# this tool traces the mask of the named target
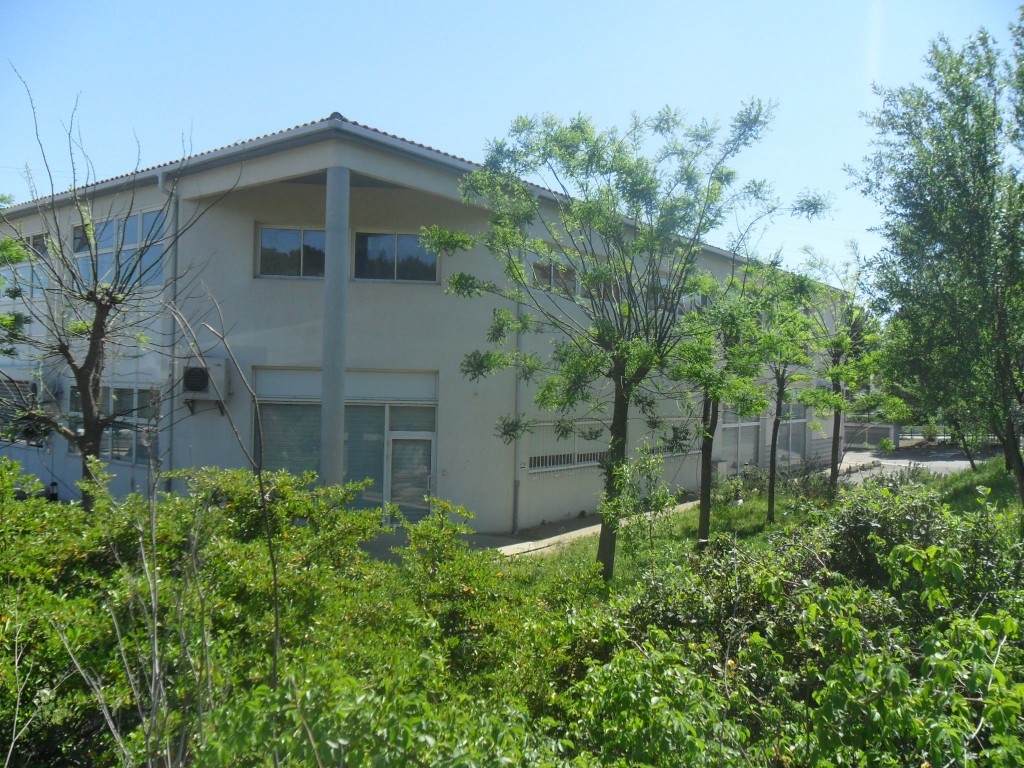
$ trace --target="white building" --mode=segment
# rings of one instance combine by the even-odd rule
[[[164,470],[210,465],[243,467],[257,442],[253,392],[261,404],[264,466],[317,470],[327,482],[368,477],[374,480],[365,500],[393,502],[412,515],[425,510],[425,494],[449,499],[477,513],[473,526],[484,532],[503,532],[594,510],[601,486],[597,460],[607,441],[555,440],[553,427],[542,425],[515,443],[505,444],[493,434],[498,416],[532,410],[532,391],[509,372],[474,384],[459,373],[463,355],[481,346],[495,305],[488,299],[465,300],[445,293],[446,277],[468,267],[424,252],[416,234],[433,223],[479,232],[486,224],[485,212],[462,203],[458,182],[475,164],[334,115],[329,118],[88,187],[100,255],[115,250],[111,231],[143,237],[166,206],[170,231],[210,206],[169,250],[163,263],[165,300],[178,306],[208,354],[202,363],[191,354],[186,333],[168,315],[153,328],[150,344],[111,357],[106,376],[110,406],[137,409],[130,421],[145,424],[162,392],[160,431],[155,441],[147,428],[114,430],[103,445],[116,492],[145,489],[152,453]],[[81,464],[63,440],[52,437],[36,442],[18,441],[1,449],[46,483],[57,481],[62,498],[73,495]],[[767,464],[768,418],[739,423],[727,414],[716,438],[722,469],[733,473],[747,464]],[[22,356],[0,361],[0,369],[27,387],[33,382],[74,419],[75,393],[69,381]],[[784,462],[827,458],[830,435],[813,430],[796,405],[779,447]],[[692,452],[665,457],[666,478],[677,486],[697,487],[697,445]],[[8,209],[7,217],[27,240],[45,231],[36,207],[30,203]],[[501,272],[484,251],[468,255],[474,273],[497,280]],[[736,256],[708,247],[702,266],[722,275]],[[73,207],[60,208],[64,234],[73,238]],[[226,336],[231,354],[201,325],[205,322]],[[639,418],[631,426],[631,442],[646,436],[647,428]],[[156,348],[172,344],[177,362]],[[106,231],[103,221],[121,222]]]

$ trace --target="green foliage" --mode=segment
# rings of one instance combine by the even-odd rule
[[[1003,53],[983,29],[958,49],[942,36],[931,44],[926,59],[928,69],[923,83],[894,88],[875,88],[881,103],[866,119],[875,136],[870,154],[855,177],[864,194],[874,199],[885,213],[880,230],[889,244],[872,262],[876,305],[890,316],[882,360],[885,385],[921,420],[942,415],[958,442],[970,446],[970,435],[995,433],[1007,445],[1020,495],[1024,498],[1024,462],[1020,459],[1021,361],[1021,339],[1015,329],[1022,323],[1022,255],[1019,226],[1024,218],[1021,190],[1021,104],[1024,94],[1024,25],[1011,26],[1013,49]]]
[[[538,382],[534,402],[564,423],[600,417],[608,423],[608,459],[603,464],[605,495],[614,497],[617,471],[626,463],[626,427],[632,414],[653,415],[658,398],[678,398],[687,386],[717,376],[713,332],[699,334],[681,319],[691,295],[717,289],[717,279],[699,273],[696,262],[709,234],[741,210],[755,219],[744,232],[782,210],[766,182],[740,184],[732,164],[741,151],[760,140],[771,118],[772,106],[754,99],[744,104],[726,128],[707,122],[687,123],[680,113],[666,108],[648,118],[634,117],[626,130],[601,130],[585,115],[563,120],[551,115],[516,119],[505,138],[491,142],[483,167],[464,178],[463,193],[468,203],[485,207],[489,216],[486,232],[473,234],[430,228],[422,232],[430,250],[451,256],[480,246],[491,254],[503,280],[458,272],[449,279],[448,291],[461,296],[488,294],[515,306],[516,312],[498,306],[487,333],[488,350],[467,353],[460,370],[474,380],[514,367],[523,379]],[[526,357],[512,341],[523,333],[551,334],[550,355]],[[614,565],[614,535],[606,530],[598,555],[609,579]],[[750,406],[752,399],[731,370],[718,389],[734,388],[735,401]],[[800,216],[819,212],[824,200],[807,194],[791,211]],[[517,432],[509,428],[519,414],[505,418],[498,431],[505,440]],[[731,355],[733,369],[751,361],[737,351]],[[744,331],[757,327],[752,313],[746,313]],[[739,236],[732,247],[742,249],[745,237]],[[683,348],[698,338],[695,351]]]
[[[588,549],[514,560],[467,545],[467,511],[435,498],[431,514],[416,524],[403,523],[393,559],[371,560],[359,544],[380,530],[380,514],[345,510],[359,487],[327,489],[309,485],[310,478],[206,470],[185,475],[187,492],[158,500],[111,498],[98,471],[92,512],[30,498],[37,485],[8,461],[0,465],[0,721],[21,730],[12,751],[15,764],[339,765],[654,765],[946,765],[1017,765],[1024,759],[1024,590],[1018,508],[1001,509],[985,491],[963,506],[946,506],[933,489],[890,481],[845,492],[830,509],[781,496],[801,522],[742,543],[740,535],[718,536],[699,554],[671,517],[631,517],[667,503],[653,456],[619,471],[621,498],[631,499],[623,526],[627,576],[605,585]],[[271,678],[272,586],[259,502],[264,497],[278,554],[282,645],[277,679]],[[765,477],[753,472],[736,486],[746,502],[763,497]],[[158,669],[163,690],[143,683]],[[115,727],[104,727],[104,707]]]

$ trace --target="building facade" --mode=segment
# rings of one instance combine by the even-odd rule
[[[475,512],[474,527],[483,532],[505,532],[594,510],[602,487],[598,463],[608,441],[577,436],[563,441],[532,403],[533,389],[508,372],[474,383],[459,372],[464,354],[480,346],[497,304],[488,298],[466,300],[445,293],[446,278],[462,270],[500,281],[500,270],[486,251],[439,258],[423,249],[418,236],[423,227],[436,224],[476,232],[486,227],[486,211],[462,202],[458,183],[475,164],[335,116],[89,187],[98,258],[158,229],[177,233],[160,252],[162,262],[149,279],[162,281],[167,311],[154,319],[146,340],[127,345],[109,358],[104,381],[106,408],[131,414],[103,440],[115,493],[145,490],[155,465],[164,471],[199,466],[245,467],[262,454],[264,467],[318,471],[325,482],[370,478],[362,500],[372,506],[391,501],[412,518],[426,511],[425,495],[449,499]],[[1,449],[46,483],[57,482],[61,497],[74,496],[81,462],[63,439],[16,440]],[[726,412],[716,439],[721,472],[767,463],[768,417],[746,419]],[[17,354],[0,362],[9,386],[36,387],[73,423],[76,412],[76,389],[57,368]],[[800,406],[794,406],[779,446],[784,465],[826,459],[831,436],[814,428]],[[9,208],[7,218],[26,242],[54,235],[35,205]],[[665,476],[672,485],[697,488],[697,443],[691,451],[665,455]],[[541,421],[534,431],[507,445],[495,436],[495,423],[501,415],[525,412]],[[708,247],[701,267],[724,275],[737,256]],[[56,207],[67,238],[75,237],[75,207]],[[639,418],[629,427],[632,444],[650,435]]]

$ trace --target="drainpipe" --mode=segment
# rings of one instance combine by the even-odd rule
[[[512,534],[518,534],[520,529],[519,519],[520,485],[521,439],[518,434],[514,441],[514,474],[512,509]],[[517,419],[520,412],[521,402],[521,380],[517,372],[513,371],[514,381],[514,414]],[[521,343],[521,334],[517,326],[516,335],[516,345],[517,357],[521,355],[522,350]],[[517,303],[516,310],[516,318],[519,322],[521,315],[521,308]]]
[[[167,195],[171,202],[168,207],[172,218],[170,230],[173,234],[173,241],[171,247],[171,303],[177,309],[178,293],[177,277],[179,273],[179,265],[178,230],[180,218],[180,196],[176,194],[174,185],[167,187],[165,172],[161,170],[157,176],[158,187]],[[174,423],[173,412],[174,356],[178,339],[178,330],[177,325],[172,316],[170,334],[170,348],[172,356],[168,378],[170,382],[168,403],[161,404],[168,418],[166,462],[166,471],[174,470]],[[171,491],[171,482],[168,478],[165,490]]]

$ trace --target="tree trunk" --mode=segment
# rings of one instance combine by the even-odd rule
[[[609,456],[604,468],[604,491],[606,499],[612,500],[618,497],[619,493],[615,471],[626,463],[629,396],[621,380],[616,379],[611,423],[610,428]],[[597,561],[601,566],[603,579],[607,583],[613,578],[615,561],[617,532],[619,520],[602,517],[598,546]]]
[[[720,401],[716,398],[705,395],[701,423],[703,431],[700,456],[701,466],[699,516],[697,542],[698,549],[702,549],[706,546],[710,536],[711,496],[711,490],[714,468],[712,458],[714,438],[718,422]]]
[[[1010,419],[1007,419],[1006,430],[1007,439],[1004,447],[1006,458],[1017,485],[1018,495],[1024,504],[1024,460],[1021,455],[1020,437],[1015,426]]]
[[[949,421],[954,440],[958,443],[970,464],[972,471],[976,472],[978,470],[973,452],[970,448],[965,431],[961,427],[958,420],[950,418]]]
[[[777,473],[777,452],[778,436],[781,424],[781,413],[783,405],[783,389],[778,387],[776,393],[775,411],[772,426],[770,449],[768,495],[768,504],[767,521],[769,525],[775,523],[775,497]]]
[[[830,465],[829,485],[830,495],[835,496],[838,490],[839,469],[841,459],[842,427],[842,408],[837,406],[833,413],[833,431],[831,444]],[[835,377],[832,381],[832,394],[837,395],[842,395],[842,382]]]
[[[99,458],[103,432],[98,422],[100,417],[96,415],[90,420],[83,419],[82,435],[75,445],[81,457],[82,480],[88,482],[96,480],[89,460]],[[83,488],[81,496],[82,507],[89,512],[92,508],[94,503],[94,494]]]

